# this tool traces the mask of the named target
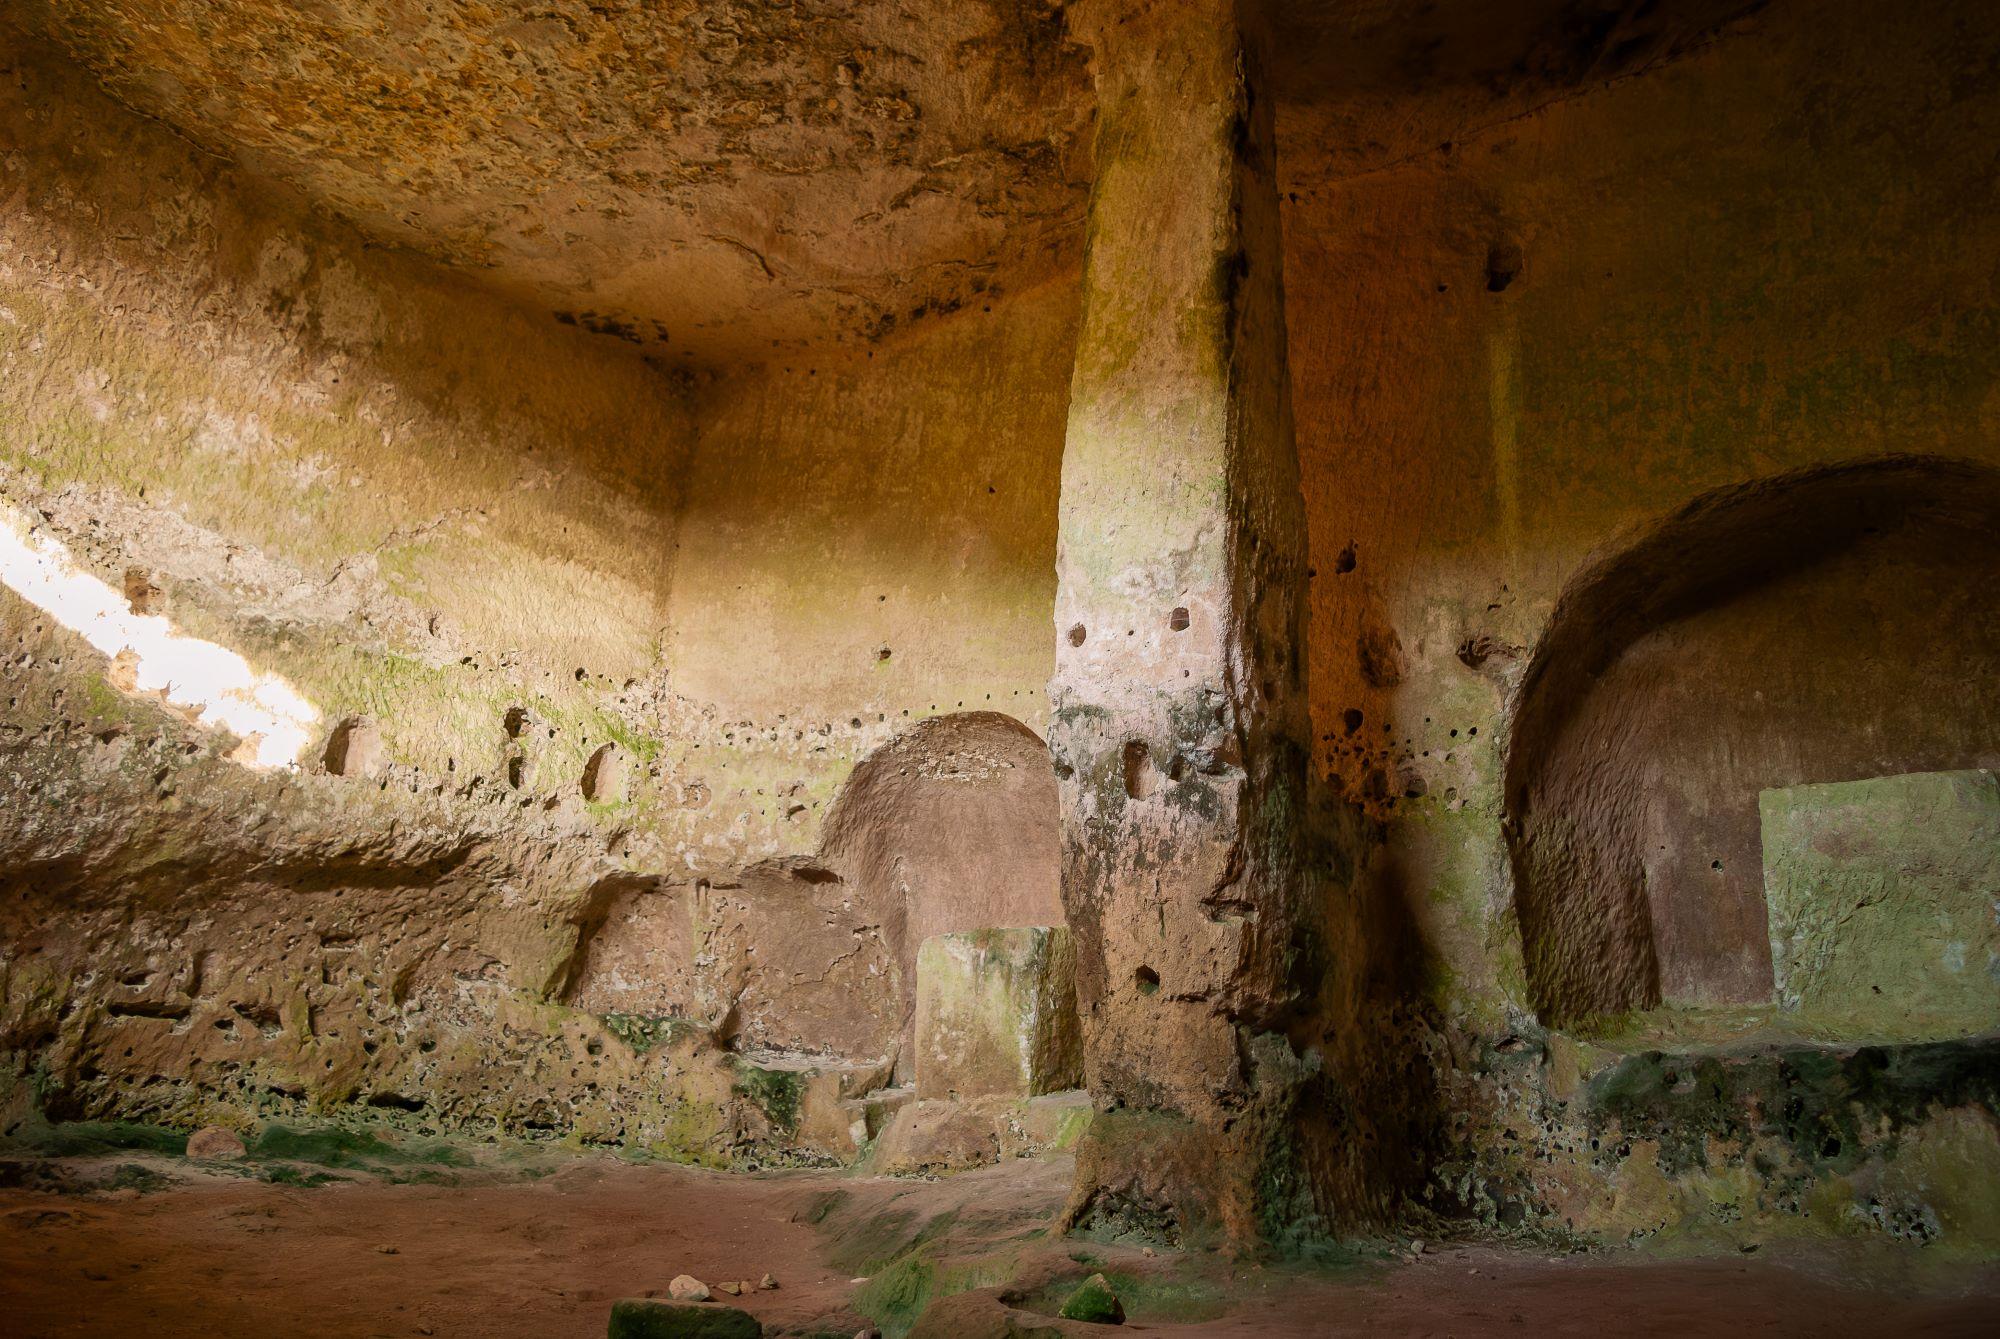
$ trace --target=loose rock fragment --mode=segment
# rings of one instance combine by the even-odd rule
[[[1122,1304],[1102,1273],[1093,1275],[1067,1299],[1059,1313],[1061,1318],[1102,1324],[1123,1324],[1125,1315]]]
[[[246,1157],[247,1150],[243,1140],[235,1131],[219,1126],[208,1126],[197,1130],[189,1137],[186,1148],[186,1156],[193,1159],[204,1160],[231,1161]]]

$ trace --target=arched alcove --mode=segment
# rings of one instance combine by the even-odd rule
[[[610,882],[579,920],[578,948],[561,990],[564,1002],[601,1014],[694,1019],[749,1049],[822,1053],[863,1061],[888,1054],[907,1031],[914,1003],[917,949],[924,939],[955,930],[1060,924],[1056,786],[1046,746],[1032,730],[1006,715],[978,711],[923,720],[870,754],[851,772],[828,816],[818,854],[773,859],[690,883],[642,877]]]
[[[1506,821],[1531,998],[1545,1020],[1558,1026],[1662,1003],[1721,1007],[1769,1002],[1774,993],[1758,797],[1772,788],[2000,766],[2000,471],[1938,458],[1895,457],[1802,472],[1721,490],[1693,501],[1581,576],[1560,601],[1517,691],[1506,769]]]
[[[984,711],[948,714],[920,722],[870,754],[855,768],[832,807],[824,827],[820,857],[888,917],[887,938],[899,962],[906,995],[913,989],[917,948],[927,937],[962,929],[1062,924],[1057,788],[1046,744],[1031,729],[1008,715]]]

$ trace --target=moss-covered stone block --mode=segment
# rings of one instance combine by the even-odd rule
[[[1936,1040],[1982,1032],[2000,1025],[2000,781],[1991,771],[1912,774],[1766,790],[1760,794],[1764,874],[1777,1002],[1810,1021],[1882,1040]]]
[[[920,1098],[1028,1097],[1081,1085],[1081,1046],[1075,1002],[1074,955],[1068,930],[1056,926],[955,932],[925,940],[918,953],[915,1031],[917,1092]]]
[[[626,1299],[613,1304],[608,1329],[608,1339],[761,1339],[763,1327],[755,1317],[740,1309],[705,1303],[683,1303],[646,1299]]]
[[[1061,1318],[1099,1324],[1123,1324],[1125,1317],[1123,1306],[1102,1273],[1093,1275],[1066,1300],[1060,1311]]]

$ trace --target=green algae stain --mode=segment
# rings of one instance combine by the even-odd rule
[[[788,1136],[796,1132],[800,1117],[806,1075],[797,1071],[766,1069],[738,1060],[736,1077],[732,1087],[733,1092],[751,1102],[764,1113],[774,1129]]]
[[[188,1131],[138,1122],[108,1121],[50,1122],[37,1115],[7,1135],[5,1146],[16,1151],[44,1157],[86,1157],[118,1152],[143,1152],[175,1156],[184,1153]]]
[[[1991,772],[1965,771],[1903,775],[1765,790],[1760,796],[1764,875],[1777,997],[1785,1009],[1851,1036],[1911,1041],[1981,1033],[2000,1025],[2000,930],[1995,926],[1994,899],[2000,892],[2000,786]]]
[[[1589,1116],[1599,1131],[1615,1121],[1624,1138],[1657,1140],[1662,1168],[1671,1176],[1708,1167],[1708,1140],[1735,1140],[1746,1134],[1775,1137],[1804,1165],[1843,1175],[1878,1155],[1893,1156],[1898,1134],[1921,1123],[1931,1111],[1965,1106],[2000,1112],[2000,1039],[1853,1048],[1789,1047],[1743,1054],[1672,1054],[1656,1051],[1629,1056],[1588,1080],[1583,1091]]]
[[[697,1029],[697,1025],[686,1019],[674,1016],[612,1013],[602,1016],[605,1028],[638,1053],[643,1054],[657,1047],[669,1047],[682,1037]]]

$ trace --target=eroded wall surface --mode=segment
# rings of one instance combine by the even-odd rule
[[[673,383],[579,334],[464,291],[397,255],[353,245],[336,229],[107,101],[10,35],[0,96],[0,481],[11,509],[116,588],[141,587],[155,612],[283,677],[320,709],[322,728],[297,771],[251,771],[226,758],[232,741],[120,688],[106,659],[11,591],[0,598],[6,631],[4,1043],[48,1112],[174,1119],[360,1101],[427,1120],[490,1120],[692,1145],[714,1134],[732,1081],[703,1061],[670,1083],[638,1052],[606,1045],[600,1021],[545,1005],[577,942],[577,908],[626,869],[631,818],[647,806],[669,569],[655,556],[672,527],[691,419]],[[631,753],[640,780],[627,803],[588,804],[579,786],[586,758],[609,743]],[[318,752],[339,721],[364,720],[380,746],[371,765],[330,776]]]
[[[2000,1177],[1989,1051],[1973,1040],[1914,1057],[1856,1034],[1795,1053],[1757,1049],[1791,1035],[1770,1012],[1756,839],[1758,787],[1991,764],[1993,551],[1975,522],[1898,520],[1786,560],[1786,576],[1673,542],[1670,517],[1720,488],[1899,453],[1947,458],[1931,508],[1952,508],[1981,468],[1998,463],[1993,137],[2000,113],[1989,70],[2000,27],[1982,6],[1770,4],[1643,68],[1486,117],[1457,115],[1430,147],[1357,165],[1297,134],[1285,141],[1289,313],[1297,422],[1312,529],[1312,686],[1320,774],[1377,827],[1358,897],[1387,987],[1426,1003],[1401,1044],[1454,1073],[1434,1099],[1448,1153],[1431,1196],[1501,1220],[1644,1234],[1673,1229],[1743,1236],[1790,1226],[1976,1240],[1993,1225],[1969,1209]],[[1722,569],[1701,602],[1661,609],[1633,643],[1570,647],[1597,656],[1563,684],[1612,728],[1578,759],[1579,794],[1614,796],[1610,825],[1633,836],[1632,860],[1589,883],[1606,900],[1636,889],[1654,919],[1577,967],[1634,983],[1624,1008],[1538,1024],[1565,1011],[1533,980],[1510,841],[1575,815],[1504,791],[1561,739],[1539,736],[1513,757],[1531,669],[1561,623],[1559,603],[1589,569],[1651,538],[1663,567],[1626,591],[1632,605],[1691,565]],[[1708,1141],[1660,1140],[1671,1108]],[[1876,1091],[1858,1076],[1873,1063],[1898,1077]],[[1811,515],[1793,516],[1799,546],[1818,541]],[[1604,676],[1625,686],[1619,703],[1597,695]],[[1628,962],[1627,941],[1660,961]]]
[[[89,572],[295,687],[321,714],[297,770],[252,771],[228,758],[236,742],[130,690],[129,675],[13,593],[0,594],[7,635],[4,1042],[16,1072],[9,1109],[194,1121],[363,1103],[424,1126],[483,1123],[641,1145],[700,1160],[809,1139],[850,1154],[846,1117],[806,1100],[811,1056],[861,1065],[821,1094],[843,1100],[888,1077],[913,996],[902,933],[917,895],[864,859],[818,858],[821,821],[854,765],[922,721],[973,710],[1005,712],[1027,742],[986,768],[946,757],[928,800],[974,813],[1033,868],[999,891],[1055,921],[1052,776],[1033,774],[1049,658],[1054,500],[1069,364],[1073,280],[825,362],[695,382],[602,335],[480,292],[418,258],[371,245],[270,183],[118,108],[48,50],[5,32],[0,144],[0,493]],[[744,1065],[731,1051],[806,1053],[775,1072]],[[1023,815],[972,794],[997,777]],[[884,790],[882,822],[918,822]],[[920,925],[961,923],[926,902]]]
[[[998,711],[1045,735],[1045,689],[1052,664],[1056,500],[1075,326],[1075,276],[856,355],[794,360],[743,371],[697,388],[698,441],[675,545],[668,641],[675,690],[701,713],[669,746],[677,769],[708,781],[713,805],[729,815],[686,846],[690,869],[813,848],[838,786],[858,761],[919,721],[956,712]]]

